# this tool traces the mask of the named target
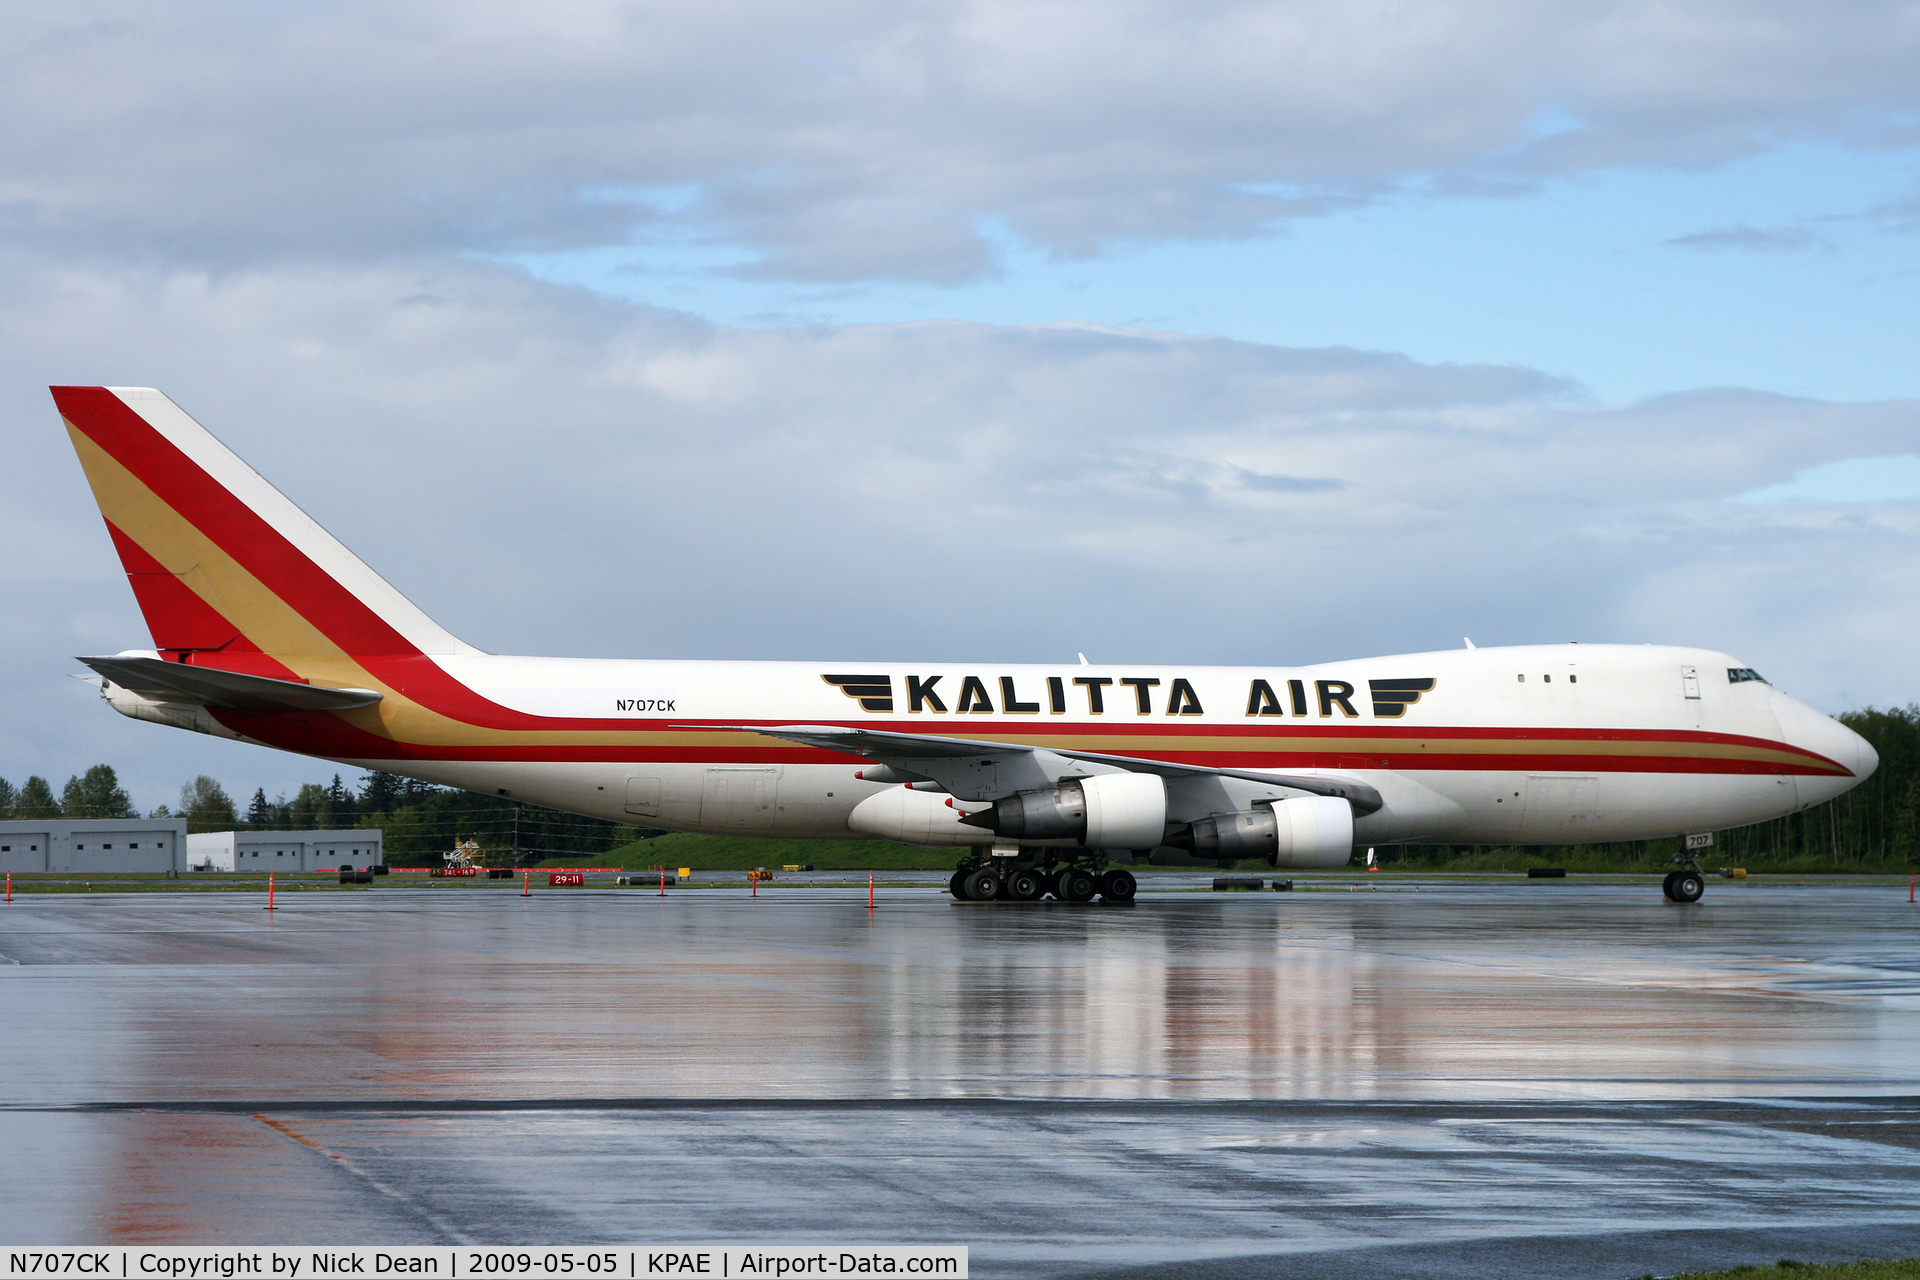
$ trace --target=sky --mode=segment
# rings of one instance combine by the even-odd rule
[[[0,777],[53,779],[112,762],[146,810],[204,771],[242,798],[328,778],[333,766],[128,721],[102,706],[71,658],[151,643],[44,388],[63,383],[159,386],[455,634],[490,651],[628,657],[1295,663],[1458,646],[1576,640],[1724,648],[1823,711],[1914,703],[1920,571],[1920,3],[1173,3],[376,3],[70,0],[0,8],[0,577]]]

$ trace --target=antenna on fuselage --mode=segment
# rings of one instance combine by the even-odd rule
[[[1471,639],[1470,637],[1463,637],[1465,646],[1468,650],[1472,650],[1477,647]]]

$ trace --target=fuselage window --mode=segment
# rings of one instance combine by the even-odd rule
[[[1730,668],[1728,672],[1729,683],[1756,682],[1770,684],[1756,670],[1749,668]]]
[[[1568,683],[1577,683],[1577,674],[1570,674],[1568,676]]]
[[[1519,674],[1517,677],[1517,681],[1522,683],[1526,680],[1524,674]]]
[[[1551,675],[1546,673],[1543,677],[1543,682],[1551,683]]]

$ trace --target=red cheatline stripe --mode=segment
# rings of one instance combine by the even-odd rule
[[[796,745],[742,745],[738,747],[578,744],[430,745],[393,742],[358,729],[331,715],[313,715],[308,725],[291,715],[219,710],[213,716],[235,731],[285,749],[332,757],[360,759],[607,763],[849,763],[853,756]],[[1846,770],[1812,764],[1782,764],[1681,754],[1620,756],[1567,753],[1452,755],[1389,753],[1383,755],[1276,748],[1268,751],[1222,752],[1124,752],[1132,757],[1232,769],[1387,769],[1411,771],[1666,773],[1829,776]],[[664,723],[626,728],[661,730]]]

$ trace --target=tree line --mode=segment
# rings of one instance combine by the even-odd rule
[[[445,788],[377,771],[365,773],[355,789],[336,774],[328,784],[310,783],[271,800],[257,788],[243,816],[219,782],[203,774],[182,787],[177,810],[162,805],[147,817],[186,816],[190,831],[382,828],[387,855],[438,855],[471,838],[498,864],[568,855],[594,855],[660,832],[568,814],[499,797]],[[1868,708],[1837,717],[1878,751],[1881,763],[1872,778],[1833,801],[1783,818],[1720,833],[1705,862],[1779,871],[1900,871],[1920,866],[1920,704],[1885,710]],[[1386,852],[1389,863],[1490,867],[1523,858],[1545,858],[1583,868],[1656,866],[1667,861],[1677,844],[1670,839],[1568,847],[1411,846]],[[68,779],[57,799],[48,780],[35,775],[18,788],[0,778],[0,818],[140,818],[111,766],[102,763]]]
[[[379,827],[389,863],[399,855],[421,855],[432,859],[469,839],[479,845],[490,864],[503,865],[565,855],[596,855],[657,832],[561,812],[500,797],[441,787],[379,771],[369,771],[351,788],[336,773],[328,784],[304,783],[290,799],[284,793],[271,799],[258,787],[243,814],[219,781],[204,774],[181,786],[177,808],[163,804],[142,816],[109,764],[99,764],[69,779],[57,800],[49,782],[36,774],[18,788],[0,778],[0,819],[185,817],[190,833],[232,830],[328,830]]]

